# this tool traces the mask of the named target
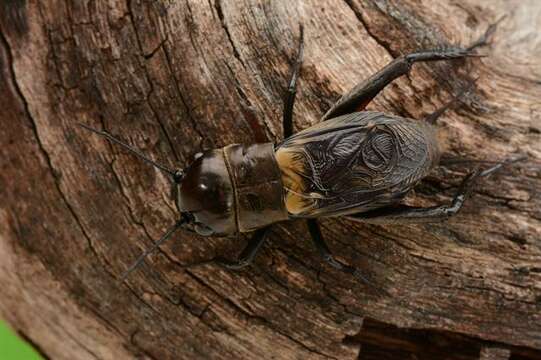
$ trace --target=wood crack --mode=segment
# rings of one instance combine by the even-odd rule
[[[221,25],[227,37],[232,49],[233,53],[235,57],[241,64],[245,69],[246,67],[234,42],[231,35],[229,28],[225,19],[222,4],[222,0],[215,0],[214,5],[215,8],[217,13],[220,20]]]
[[[0,28],[0,43],[5,48],[9,63],[7,67],[13,86],[18,97],[23,105],[26,117],[29,121],[33,133],[36,141],[35,142],[46,163],[58,194],[86,240],[89,249],[95,258],[100,260],[107,264],[107,261],[99,256],[88,233],[86,231],[79,217],[63,192],[58,179],[57,171],[52,164],[51,159],[42,142],[38,131],[37,124],[30,111],[28,103],[17,81],[15,73],[12,51],[7,40]],[[38,353],[47,359],[47,354],[31,339],[25,333],[24,338],[32,344]],[[83,345],[76,341],[83,349],[96,358],[99,358]],[[105,267],[105,272],[112,276]]]
[[[231,299],[223,296],[193,272],[187,270],[186,272],[192,276],[195,279],[202,285],[210,290],[217,296],[225,301],[229,305],[239,313],[240,313],[248,319],[249,319],[256,324],[266,327],[275,332],[283,336],[304,349],[309,352],[313,354],[319,355],[330,359],[339,360],[332,356],[323,353],[305,344],[299,340],[288,334],[278,329],[268,320],[264,317],[247,312],[242,306],[240,306]]]
[[[374,34],[371,30],[364,18],[362,12],[357,9],[356,8],[353,3],[353,0],[343,0],[346,4],[351,10],[362,25],[370,37],[375,40],[375,42],[388,52],[387,53],[393,58],[396,58],[400,54],[396,54],[391,48],[389,43],[381,39]]]
[[[94,255],[96,259],[100,259],[100,257],[95,249],[91,239],[85,230],[78,216],[61,189],[58,179],[57,170],[53,167],[51,159],[44,147],[39,136],[37,125],[30,112],[28,103],[20,88],[16,78],[11,49],[7,40],[0,30],[0,39],[8,55],[9,66],[8,66],[13,86],[18,96],[24,107],[27,119],[29,120],[39,149],[46,162],[58,193],[66,207],[71,214],[87,241],[88,246]]]
[[[203,145],[205,137],[203,133],[199,128],[190,108],[183,94],[180,89],[179,81],[173,70],[172,63],[166,46],[163,47],[165,57],[168,67],[168,68],[173,80],[174,86],[178,96],[185,108],[189,119],[195,132],[197,133],[200,139],[199,146],[199,150],[203,152],[204,148]]]
[[[180,158],[176,151],[171,139],[164,125],[154,107],[151,102],[150,98],[154,91],[154,85],[149,74],[145,64],[140,64],[146,77],[146,79],[150,89],[146,96],[146,100],[155,118],[159,125],[161,130],[165,136],[167,142],[177,162],[181,159]],[[165,52],[164,44],[167,42],[168,38],[167,35],[154,50],[150,54],[146,55],[143,48],[137,28],[133,14],[133,10],[131,6],[133,0],[127,0],[128,16],[133,29],[140,53],[145,59],[149,59],[159,50],[163,48]]]

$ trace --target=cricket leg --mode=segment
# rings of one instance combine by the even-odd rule
[[[301,24],[300,29],[300,39],[298,51],[296,60],[293,66],[291,76],[285,98],[284,102],[283,115],[283,135],[285,139],[293,134],[293,110],[296,94],[297,85],[297,81],[299,76],[302,64],[304,48],[304,34],[303,27]]]
[[[233,269],[236,270],[241,269],[251,264],[257,254],[261,248],[266,238],[266,236],[270,227],[265,227],[255,231],[255,233],[252,238],[243,250],[239,256],[237,260],[233,261],[221,258],[216,259],[216,262],[224,266],[229,269]]]
[[[453,107],[462,99],[469,94],[473,90],[475,82],[472,82],[467,86],[463,89],[448,102],[441,107],[437,109],[432,113],[425,118],[425,121],[431,124],[435,125],[440,116],[448,109]]]
[[[387,294],[383,290],[374,284],[369,281],[357,268],[347,265],[334,258],[329,248],[325,242],[322,235],[320,230],[319,225],[315,219],[308,219],[307,223],[310,234],[314,244],[317,250],[325,262],[327,262],[329,265],[338,270],[351,275],[360,281],[372,287],[382,294]]]
[[[358,111],[362,111],[376,95],[395,79],[408,73],[415,62],[423,62],[445,60],[460,59],[468,57],[480,57],[473,51],[477,48],[486,45],[490,36],[493,34],[500,20],[489,26],[486,32],[476,41],[470,46],[465,48],[453,47],[445,49],[439,49],[416,52],[396,58],[390,63],[382,69],[367,79],[357,85],[339,99],[327,112],[322,118],[323,121],[342,115]]]
[[[396,223],[409,223],[434,222],[444,220],[458,213],[472,189],[477,179],[487,176],[502,168],[505,165],[526,159],[522,156],[501,162],[483,171],[475,171],[467,175],[461,184],[451,203],[447,205],[444,205],[424,208],[401,205],[394,207],[388,207],[363,213],[354,214],[346,216],[348,219],[368,223],[377,223],[381,224]]]

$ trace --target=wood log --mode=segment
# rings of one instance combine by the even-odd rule
[[[177,359],[401,359],[410,357],[444,359],[541,359],[541,30],[541,2],[535,0],[511,1],[449,0],[302,0],[218,0],[38,1],[13,0],[0,2],[0,198],[0,316],[49,359],[120,359],[124,358]],[[422,120],[476,78],[474,91],[443,115],[439,124],[446,155],[496,161],[514,154],[528,154],[529,159],[481,180],[462,211],[447,222],[421,225],[363,225],[335,217],[321,220],[323,234],[338,258],[361,269],[387,296],[323,264],[312,246],[304,221],[275,224],[267,243],[253,265],[241,271],[229,271],[209,260],[217,256],[236,257],[247,238],[206,238],[181,232],[168,241],[122,284],[120,274],[175,221],[177,213],[170,197],[170,179],[131,155],[78,127],[77,122],[107,130],[173,169],[187,165],[194,153],[228,144],[278,141],[282,138],[281,111],[290,68],[295,58],[300,23],[305,27],[305,55],[295,109],[294,129],[300,130],[318,122],[330,105],[344,92],[398,56],[420,49],[472,43],[493,22],[505,15],[489,46],[479,50],[487,57],[414,65],[410,74],[393,82],[367,108]],[[439,168],[418,186],[407,202],[428,205],[448,202],[472,164]]]

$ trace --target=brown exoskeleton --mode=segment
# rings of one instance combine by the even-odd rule
[[[467,48],[451,48],[416,52],[397,58],[381,70],[356,86],[335,103],[322,118],[322,122],[295,134],[292,133],[292,113],[303,52],[302,29],[298,55],[292,74],[284,107],[283,125],[285,138],[282,142],[247,145],[236,144],[197,154],[192,164],[183,170],[174,171],[153,161],[134,149],[105,132],[82,126],[123,146],[171,176],[176,187],[176,202],[180,214],[179,219],[154,246],[143,254],[126,273],[124,277],[143,261],[146,255],[157,247],[179,228],[191,228],[204,236],[222,236],[255,231],[253,238],[242,252],[237,261],[218,260],[229,268],[240,268],[250,264],[263,243],[270,224],[294,218],[305,218],[316,248],[329,264],[366,282],[358,270],[335,259],[323,239],[317,221],[318,217],[345,216],[353,220],[365,222],[411,222],[437,220],[456,214],[460,209],[474,181],[499,169],[507,162],[498,163],[486,170],[473,172],[465,178],[451,204],[426,208],[418,208],[397,204],[410,190],[438,164],[440,156],[434,123],[445,108],[436,111],[425,122],[364,110],[368,103],[390,82],[409,71],[413,63],[464,58],[478,56],[473,49],[486,44],[488,36],[494,31],[495,24],[490,26],[482,38]]]

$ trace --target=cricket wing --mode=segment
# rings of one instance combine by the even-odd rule
[[[277,146],[276,159],[281,170],[285,191],[285,201],[287,209],[292,216],[305,217],[334,216],[366,211],[393,203],[401,199],[430,169],[438,161],[438,151],[433,129],[428,125],[409,119],[390,116],[377,112],[358,112],[338,117],[318,124],[294,135]]]

